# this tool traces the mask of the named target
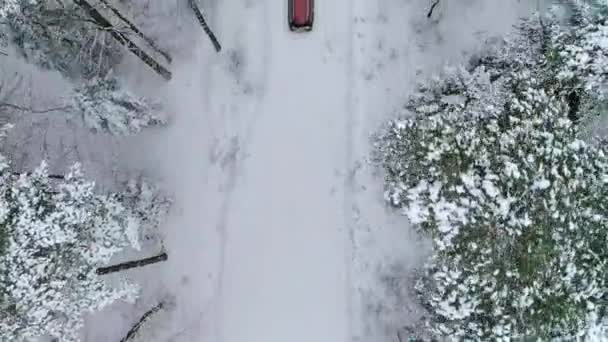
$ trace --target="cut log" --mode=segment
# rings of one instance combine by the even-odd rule
[[[97,24],[102,28],[108,31],[113,37],[146,64],[161,76],[167,80],[171,79],[172,75],[170,71],[159,63],[152,57],[144,51],[132,41],[123,33],[116,30],[109,20],[104,17],[101,13],[86,0],[74,0],[76,4],[82,7]]]
[[[98,268],[95,272],[99,275],[103,275],[122,271],[133,268],[141,267],[152,264],[168,260],[168,254],[164,252],[152,257],[120,263],[119,264],[103,267]]]
[[[221,46],[218,40],[215,35],[212,31],[207,24],[201,11],[197,4],[196,0],[188,0],[190,5],[196,16],[200,24],[204,31],[210,39],[217,53],[221,51]]]

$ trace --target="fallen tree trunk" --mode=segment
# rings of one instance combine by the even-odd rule
[[[141,60],[161,76],[167,80],[170,80],[172,76],[171,72],[155,60],[132,41],[123,33],[116,31],[111,23],[107,19],[102,16],[100,12],[96,9],[86,0],[74,0],[76,4],[82,7],[89,15],[100,27],[105,29],[118,41]]]
[[[143,314],[142,316],[136,324],[132,326],[132,327],[127,333],[125,337],[120,340],[120,342],[126,342],[130,340],[140,329],[143,324],[149,319],[151,315],[155,314],[163,308],[164,304],[165,303],[161,302]]]
[[[439,4],[440,0],[435,0],[430,9],[428,13],[427,14],[427,18],[430,18],[432,15],[433,11],[438,4]]]
[[[61,179],[61,180],[65,179],[65,176],[56,174],[49,174],[48,173],[47,178],[54,179]],[[17,176],[19,176],[23,173],[17,172],[12,172],[12,175]],[[29,175],[33,174],[30,172],[25,172],[25,174]]]
[[[4,108],[8,108],[16,110],[29,112],[35,114],[42,114],[51,112],[56,111],[61,111],[66,110],[71,108],[70,106],[66,106],[56,107],[41,109],[36,109],[5,102],[0,102],[0,109]]]
[[[168,254],[164,252],[155,256],[147,258],[125,262],[114,265],[103,267],[98,268],[95,272],[99,275],[103,275],[122,271],[133,268],[141,267],[152,264],[168,260]]]
[[[141,38],[154,50],[160,54],[170,63],[172,62],[172,58],[168,53],[156,46],[156,45],[152,39],[148,37],[134,24],[124,16],[122,14],[119,10],[114,7],[106,0],[98,0],[102,3],[113,13],[128,26],[131,31],[132,31]]]
[[[207,24],[196,2],[196,0],[189,0],[189,3],[197,18],[204,31],[210,39],[217,53],[221,51],[221,46],[218,40]]]

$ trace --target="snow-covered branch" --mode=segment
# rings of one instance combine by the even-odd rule
[[[152,316],[157,313],[164,308],[165,305],[164,302],[160,302],[160,303],[150,309],[144,313],[140,319],[133,326],[127,333],[124,338],[121,339],[120,342],[127,342],[133,339],[137,334],[146,321],[149,321]]]
[[[161,115],[158,104],[135,95],[119,85],[115,78],[109,77],[102,79],[94,79],[76,88],[70,98],[72,113],[80,116],[87,127],[98,132],[107,132],[117,135],[124,135],[138,132],[147,127],[163,125],[167,122]]]

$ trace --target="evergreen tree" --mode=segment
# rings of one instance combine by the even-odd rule
[[[132,94],[117,78],[112,69],[123,59],[123,47],[110,35],[109,30],[119,29],[101,27],[80,7],[70,0],[51,1],[33,0],[0,0],[0,7],[4,8],[0,15],[7,23],[1,29],[9,41],[26,60],[41,67],[57,71],[75,82],[74,89],[67,95],[70,109],[65,114],[72,114],[83,119],[83,124],[94,131],[120,135],[139,132],[143,128],[167,123],[160,115],[160,104]]]
[[[96,132],[107,132],[117,135],[125,135],[139,132],[142,128],[162,125],[166,123],[165,119],[160,115],[160,108],[158,104],[143,98],[134,95],[123,87],[119,86],[119,81],[112,77],[101,79],[95,78],[76,88],[71,96],[71,108],[76,114],[81,116],[86,126]]]
[[[38,0],[10,0],[10,5],[5,3],[5,21],[7,26],[8,36],[20,54],[24,56],[26,60],[45,68],[59,71],[70,79],[89,79],[99,76],[104,76],[119,62],[123,55],[119,45],[111,37],[108,32],[103,30],[78,6],[73,1],[65,0],[54,1]]]
[[[127,248],[140,249],[140,238],[155,234],[171,202],[160,195],[159,190],[142,180],[129,182],[124,193],[103,194],[96,191],[95,184],[84,177],[79,164],[74,165],[65,176],[49,175],[45,161],[31,173],[16,174],[12,170],[9,158],[0,153],[0,342],[29,341],[45,334],[63,341],[78,341],[84,314],[99,310],[118,300],[132,301],[138,296],[138,286],[121,279],[110,287],[98,270],[108,266],[111,258]],[[124,54],[115,40],[72,1],[0,0],[0,17],[3,21],[0,36],[28,61],[40,67],[58,71],[76,85],[67,96],[66,112],[81,117],[85,125],[93,130],[115,134],[135,133],[146,127],[165,123],[158,104],[135,95],[126,89],[112,71]],[[0,130],[0,141],[4,137],[9,126],[2,126]]]
[[[85,313],[99,310],[117,300],[133,301],[138,294],[138,287],[126,281],[110,287],[96,272],[99,267],[107,266],[113,256],[126,248],[140,249],[139,241],[142,227],[156,228],[168,208],[150,188],[134,182],[124,194],[99,194],[94,191],[94,183],[85,179],[78,165],[73,166],[65,176],[50,178],[44,161],[33,173],[16,175],[10,171],[10,162],[0,154],[0,306],[0,341],[26,341],[42,335],[49,335],[65,341],[78,341],[78,335]],[[148,216],[148,221],[141,218]]]
[[[587,136],[576,118],[593,118],[593,110],[600,108],[606,84],[604,22],[587,14],[588,23],[563,28],[550,18],[544,22],[524,22],[516,34],[473,61],[467,68],[450,68],[440,76],[421,86],[408,103],[403,117],[390,122],[378,141],[378,156],[386,175],[386,199],[392,205],[401,209],[420,230],[433,239],[434,253],[416,287],[422,302],[429,310],[428,325],[435,337],[474,340],[493,340],[571,338],[601,333],[607,318],[608,252],[608,205],[605,199],[608,194],[608,145],[606,140]],[[583,101],[572,101],[573,90]]]

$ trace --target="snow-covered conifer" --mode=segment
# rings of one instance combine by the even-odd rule
[[[405,107],[406,115],[389,123],[378,143],[379,156],[386,175],[386,199],[392,205],[402,209],[412,222],[433,238],[435,253],[418,285],[422,301],[429,310],[429,326],[436,335],[479,340],[508,340],[524,337],[571,337],[600,332],[607,317],[608,253],[608,207],[604,204],[608,194],[608,145],[605,139],[590,139],[573,118],[592,116],[601,103],[596,96],[606,89],[603,22],[595,19],[593,23],[573,29],[558,26],[556,21],[524,22],[517,33],[472,62],[467,68],[449,68],[441,75],[422,85]],[[581,102],[571,100],[573,89]]]
[[[583,334],[593,314],[604,317],[606,308],[605,298],[608,281],[608,246],[604,243],[608,238],[608,207],[604,205],[608,190],[608,161],[606,144],[590,145],[579,139],[577,129],[567,117],[567,104],[561,99],[546,93],[542,82],[524,69],[513,73],[499,84],[489,82],[490,75],[481,68],[471,75],[462,69],[431,87],[438,94],[445,93],[446,85],[458,91],[461,101],[451,101],[448,95],[427,97],[433,92],[426,89],[427,98],[418,97],[409,106],[415,112],[413,117],[392,121],[379,145],[386,173],[387,201],[402,208],[412,221],[433,238],[436,253],[421,284],[422,299],[431,312],[432,329],[438,335],[477,339],[565,336]]]
[[[608,4],[604,1],[583,1],[573,0],[568,2],[572,13],[567,17],[571,20],[560,20],[556,14],[550,14],[546,19],[545,28],[547,32],[546,38],[547,48],[544,55],[546,62],[542,70],[554,93],[565,98],[569,106],[570,117],[588,130],[593,130],[593,125],[599,116],[605,116],[608,105],[608,39],[608,22],[603,14],[608,14]]]
[[[124,49],[109,33],[107,28],[102,28],[80,7],[74,1],[0,0],[0,6],[5,8],[0,14],[6,23],[1,29],[2,34],[8,37],[18,52],[28,61],[39,66],[56,71],[75,82],[74,88],[68,95],[68,106],[72,113],[82,118],[85,126],[95,131],[102,131],[121,135],[139,132],[142,128],[166,124],[165,119],[161,117],[159,103],[134,95],[116,77],[112,69],[122,60]]]
[[[0,3],[4,9],[0,14],[4,19],[8,35],[19,53],[32,63],[48,69],[56,70],[70,78],[82,78],[89,79],[96,76],[103,76],[117,64],[123,54],[123,50],[109,34],[106,30],[100,29],[74,1],[61,0],[57,1],[27,0],[3,0],[4,4]]]
[[[95,78],[76,88],[71,96],[71,106],[75,114],[81,116],[85,125],[94,131],[108,132],[112,134],[123,135],[140,132],[144,127],[157,126],[167,123],[161,115],[158,104],[133,94],[124,87],[120,86],[118,80],[110,75],[104,78]]]
[[[140,222],[137,214],[122,201],[122,195],[110,194],[99,194],[94,191],[94,183],[84,179],[79,166],[73,166],[63,179],[50,179],[44,162],[32,173],[16,175],[11,172],[8,160],[0,155],[0,235],[2,244],[0,252],[0,341],[26,341],[37,336],[48,334],[57,337],[62,341],[77,341],[84,313],[98,310],[117,300],[134,300],[138,293],[138,286],[125,281],[110,286],[96,272],[97,268],[108,264],[112,257],[126,248],[139,248]]]
[[[564,82],[571,81],[577,82],[576,85],[586,91],[603,98],[607,95],[608,71],[608,19],[603,18],[591,18],[578,25],[561,32],[556,28],[557,33],[552,38],[553,49],[555,50],[557,62],[553,64],[558,66],[558,78]]]

